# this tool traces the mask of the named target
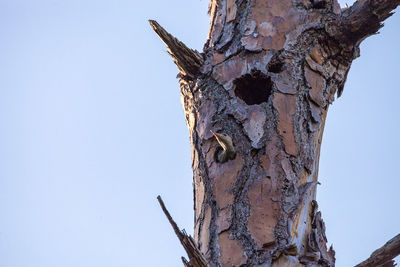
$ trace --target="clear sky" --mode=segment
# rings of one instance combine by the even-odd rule
[[[166,48],[149,27],[147,19],[156,19],[167,29],[191,47],[201,50],[207,35],[209,22],[207,12],[208,0],[107,1],[103,0],[0,0],[0,267],[120,267],[131,266],[170,267],[181,266],[180,256],[185,254],[157,203],[156,196],[161,194],[173,216],[181,227],[192,233],[193,223],[192,177],[189,138],[180,101],[176,67],[166,53]],[[381,34],[368,38],[361,47],[361,57],[354,62],[342,97],[330,108],[322,148],[318,201],[326,224],[329,243],[333,243],[337,253],[337,266],[351,266],[367,258],[372,251],[400,232],[400,195],[399,152],[400,148],[399,89],[400,62],[399,43],[400,13],[388,20]]]

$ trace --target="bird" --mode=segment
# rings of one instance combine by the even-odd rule
[[[236,154],[231,137],[225,134],[220,133],[216,133],[211,130],[212,133],[215,137],[217,141],[222,148],[222,150],[218,153],[217,157],[217,161],[220,163],[224,163],[235,158]]]

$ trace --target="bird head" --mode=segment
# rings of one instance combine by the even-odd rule
[[[213,134],[220,145],[223,149],[225,151],[234,151],[232,139],[231,137],[225,134],[217,133],[211,130],[212,134]]]

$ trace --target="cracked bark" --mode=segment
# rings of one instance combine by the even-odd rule
[[[192,147],[192,164],[194,176],[194,241],[211,266],[335,266],[334,248],[327,248],[324,222],[315,200],[318,177],[319,156],[324,126],[329,105],[333,103],[335,96],[340,96],[352,61],[359,56],[359,45],[367,36],[377,33],[383,22],[399,4],[400,0],[360,0],[347,10],[341,10],[336,0],[212,0],[210,6],[211,25],[207,42],[201,55],[189,49],[171,35],[157,32],[169,48],[170,53],[182,74],[179,82],[184,110]],[[221,148],[211,131],[229,136],[233,142],[236,155],[225,162],[217,161]]]

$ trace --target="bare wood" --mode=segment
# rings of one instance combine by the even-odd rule
[[[349,8],[345,9],[339,18],[339,32],[336,33],[340,40],[350,44],[357,44],[369,36],[378,33],[378,30],[383,27],[383,21],[385,20],[393,14],[393,10],[400,4],[400,0],[358,0]]]
[[[358,267],[373,267],[378,266],[376,267],[383,266],[387,267],[391,266],[395,266],[392,259],[393,259],[397,256],[400,255],[400,234],[399,234],[393,238],[386,243],[385,245],[378,249],[374,251],[368,259],[357,265],[355,266]]]
[[[165,206],[165,205],[160,195],[156,197],[163,211],[174,230],[174,231],[181,243],[188,255],[190,260],[189,262],[182,256],[182,260],[185,266],[194,267],[207,267],[208,265],[202,253],[198,249],[193,239],[183,230],[181,231]]]
[[[160,25],[154,20],[149,20],[150,25],[156,33],[166,45],[168,49],[168,53],[170,54],[178,68],[183,76],[188,76],[192,78],[196,77],[200,72],[200,68],[203,64],[204,60],[200,53],[197,51],[189,48],[182,42],[169,33]]]

